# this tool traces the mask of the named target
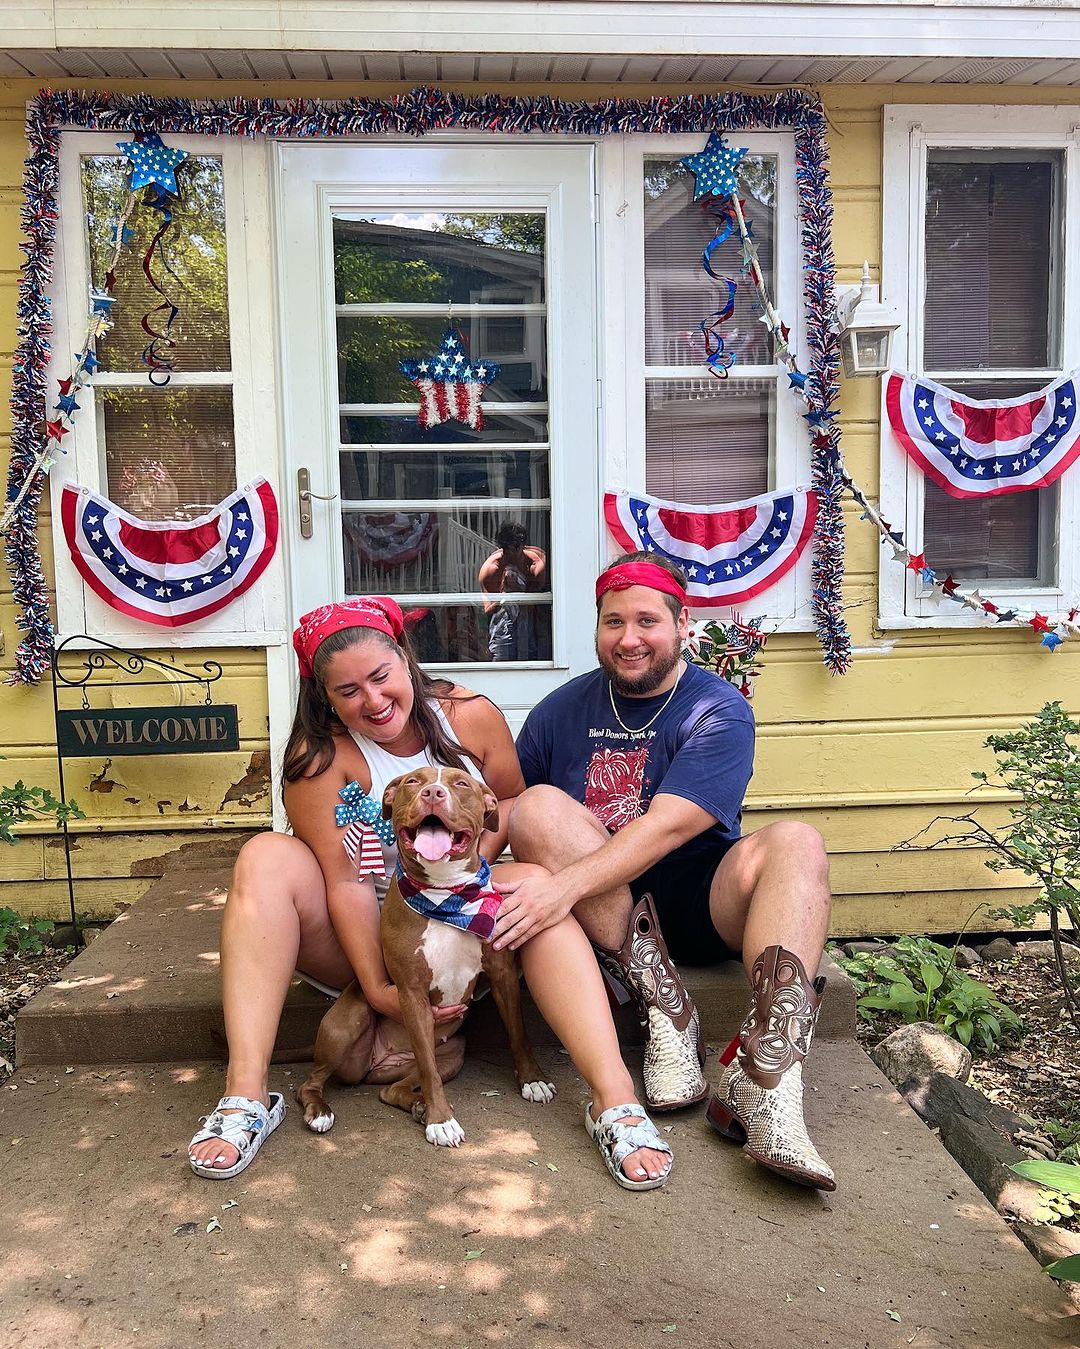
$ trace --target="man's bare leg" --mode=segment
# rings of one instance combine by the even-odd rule
[[[794,821],[771,824],[744,837],[729,851],[717,869],[710,893],[710,916],[719,935],[732,950],[740,951],[748,973],[767,946],[781,945],[798,956],[811,977],[816,974],[824,948],[831,912],[828,859],[820,833],[812,827]]]
[[[718,866],[710,894],[710,915],[721,938],[734,949],[741,949],[752,987],[751,1007],[735,1040],[722,1057],[722,1074],[707,1111],[710,1124],[728,1139],[745,1144],[746,1150],[766,1167],[800,1183],[826,1190],[835,1190],[835,1177],[808,1137],[803,1116],[802,1062],[811,1045],[824,980],[816,980],[831,912],[827,855],[818,832],[794,821],[765,827],[737,843]]]
[[[602,847],[610,835],[585,807],[558,788],[539,785],[528,789],[515,803],[509,823],[510,847],[516,861],[538,864],[554,874]],[[610,892],[576,903],[573,913],[590,940],[607,949],[619,949],[625,937],[633,902],[629,887],[622,886]]]

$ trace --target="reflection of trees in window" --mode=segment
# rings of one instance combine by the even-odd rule
[[[542,303],[545,217],[536,213],[512,215],[488,213],[467,215],[446,214],[428,220],[428,229],[385,219],[334,218],[335,295],[337,304],[434,304],[463,306],[473,303]],[[338,319],[339,396],[342,402],[413,402],[416,392],[400,373],[399,362],[435,352],[441,339],[442,321],[383,314],[369,319]],[[495,355],[483,346],[485,336],[463,314],[454,321],[475,360]],[[489,401],[521,395],[509,387],[509,369],[501,385],[494,385],[486,395]]]
[[[218,159],[191,155],[176,168],[178,195],[170,204],[174,217],[151,264],[154,275],[180,310],[174,329],[177,368],[192,371],[226,370],[230,368],[223,166]],[[163,301],[143,275],[142,258],[163,221],[161,213],[139,202],[128,222],[134,234],[122,250],[116,269],[114,328],[97,344],[103,368],[131,372],[142,369],[141,353],[148,339],[140,326],[144,313]],[[87,156],[81,161],[92,282],[101,287],[113,252],[116,226],[126,202],[131,167],[121,156]]]
[[[467,215],[448,214],[443,217],[441,231],[459,237],[471,239],[482,244],[507,250],[540,255],[544,254],[545,236],[545,217],[537,214],[497,214],[476,213]]]

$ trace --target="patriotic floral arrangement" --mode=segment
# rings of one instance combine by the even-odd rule
[[[753,681],[761,672],[758,659],[769,637],[762,627],[763,618],[756,618],[744,623],[738,614],[733,614],[731,620],[725,624],[712,619],[692,624],[683,655],[688,662],[709,670],[730,682],[748,699],[753,698],[754,686]]]

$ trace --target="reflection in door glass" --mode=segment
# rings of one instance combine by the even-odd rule
[[[421,659],[432,663],[552,661],[547,339],[545,255],[546,221],[542,212],[462,213],[429,211],[374,214],[340,213],[333,219],[338,378],[341,517],[345,594],[390,593],[400,602]],[[448,326],[453,327],[470,362],[498,362],[501,376],[484,394],[485,424],[480,430],[452,420],[422,431],[417,422],[417,390],[401,375],[399,362],[434,355]]]

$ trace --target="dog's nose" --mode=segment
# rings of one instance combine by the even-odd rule
[[[426,803],[441,802],[447,800],[449,795],[446,787],[439,782],[424,785],[419,794],[422,801]]]

